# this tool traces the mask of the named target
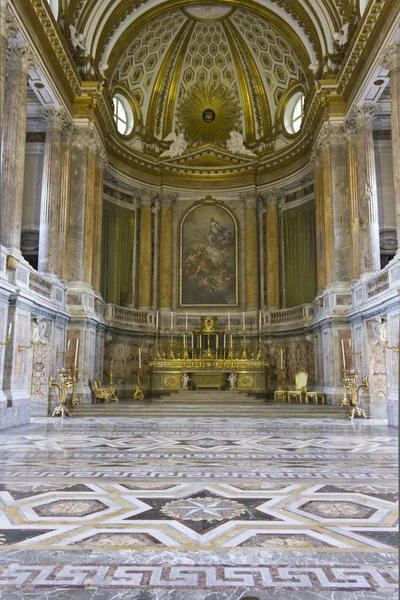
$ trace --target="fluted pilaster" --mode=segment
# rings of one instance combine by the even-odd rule
[[[60,212],[60,241],[59,264],[58,271],[62,279],[67,279],[67,267],[66,263],[67,247],[67,236],[70,198],[71,180],[71,153],[73,126],[71,121],[65,121],[63,125],[62,146],[62,152],[61,161],[62,165],[61,172]]]
[[[154,198],[154,194],[144,189],[140,194],[140,200],[141,204],[140,213],[140,232],[139,255],[138,295],[138,308],[144,310],[148,310],[151,308],[152,296],[152,210],[151,206]]]
[[[254,191],[242,196],[245,205],[246,215],[246,252],[245,256],[246,266],[246,306],[247,310],[253,310],[259,308],[259,273],[258,250],[257,223],[257,195]]]
[[[279,253],[279,236],[278,205],[282,198],[282,193],[277,189],[272,189],[263,194],[263,199],[266,206],[266,260],[266,303],[268,310],[276,309],[280,308],[280,276]]]
[[[398,253],[400,248],[400,142],[399,144],[400,136],[400,41],[393,41],[384,51],[381,58],[381,64],[388,69],[391,82],[390,86],[391,90],[391,116],[392,138],[393,166],[396,214],[397,240]]]
[[[25,157],[27,97],[28,68],[34,65],[34,57],[28,45],[21,45],[12,43],[7,50],[7,81],[5,93],[4,112],[4,120],[2,134],[1,198],[0,233],[0,241],[5,246],[19,251],[20,249]]]
[[[172,208],[177,196],[175,193],[162,193],[159,197],[161,204],[161,217],[160,240],[160,250],[159,263],[160,267],[159,278],[159,308],[165,310],[170,310],[172,307],[172,247],[173,242],[172,237]]]
[[[66,112],[63,108],[49,107],[40,111],[46,122],[46,140],[43,170],[40,219],[39,250],[38,270],[44,273],[60,275],[59,268],[60,237],[61,229],[61,197],[62,175],[62,132],[67,116]]]
[[[379,105],[368,103],[355,106],[347,119],[348,126],[354,130],[355,136],[357,160],[357,189],[359,224],[359,274],[362,275],[376,271],[380,269],[379,225],[375,158],[373,140],[373,121],[379,110]]]

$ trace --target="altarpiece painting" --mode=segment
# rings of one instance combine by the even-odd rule
[[[194,207],[186,214],[181,224],[181,263],[180,292],[181,306],[234,306],[238,305],[237,276],[237,227],[234,217],[228,209],[214,201],[207,201]]]

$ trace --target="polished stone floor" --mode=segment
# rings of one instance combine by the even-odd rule
[[[248,598],[284,600],[397,599],[398,541],[397,431],[380,421],[312,419],[197,419],[142,418],[134,419],[36,419],[28,426],[0,433],[0,599],[148,600],[232,600]]]

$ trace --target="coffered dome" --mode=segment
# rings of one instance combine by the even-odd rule
[[[163,139],[173,131],[182,131],[190,144],[212,143],[220,145],[227,141],[231,129],[240,131],[248,145],[269,137],[282,129],[281,110],[290,93],[301,90],[307,95],[309,89],[310,71],[306,71],[307,54],[291,31],[281,32],[277,23],[245,8],[222,5],[199,5],[192,7],[187,6],[168,11],[148,24],[128,47],[113,71],[110,86],[111,93],[117,90],[126,95],[148,136]],[[203,112],[211,109],[213,117],[209,125],[213,131],[209,134],[205,126],[203,136],[196,138],[195,120],[204,120]]]

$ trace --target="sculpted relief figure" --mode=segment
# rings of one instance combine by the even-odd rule
[[[34,319],[32,323],[32,339],[35,344],[39,343],[44,344],[48,344],[49,340],[50,332],[50,325],[49,321],[43,318],[39,318]]]
[[[171,132],[165,139],[164,141],[171,141],[172,143],[169,149],[165,151],[161,154],[161,157],[167,157],[174,158],[182,155],[187,148],[188,145],[184,137],[183,133],[178,134]]]
[[[239,153],[244,155],[253,156],[257,156],[253,152],[247,149],[244,145],[244,140],[243,136],[240,132],[236,131],[230,131],[230,138],[227,142],[227,148],[234,154]]]
[[[228,380],[230,385],[230,389],[236,389],[238,375],[235,373],[230,373],[228,377]]]
[[[82,33],[78,33],[78,32],[75,26],[71,24],[69,27],[70,31],[72,47],[76,50],[80,49],[86,51],[85,41],[85,37]]]

